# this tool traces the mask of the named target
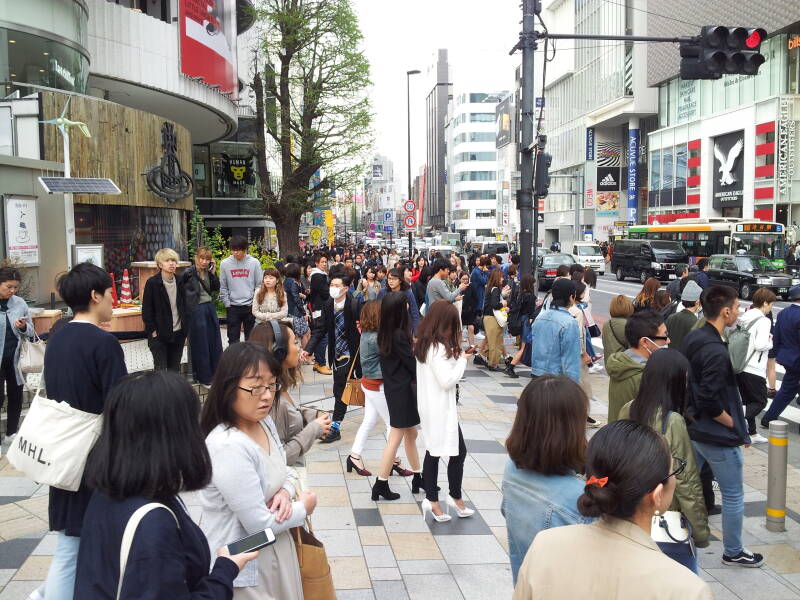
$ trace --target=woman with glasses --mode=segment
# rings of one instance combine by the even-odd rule
[[[583,516],[600,518],[592,524],[578,524],[544,530],[537,534],[520,570],[513,600],[577,598],[590,598],[594,600],[638,600],[644,598],[657,598],[661,600],[713,600],[711,589],[697,575],[665,555],[650,536],[653,517],[667,511],[672,502],[677,477],[686,465],[682,457],[673,457],[665,439],[648,426],[629,420],[620,420],[603,427],[588,442],[586,457],[586,484],[576,506]]]
[[[277,378],[282,368],[275,357],[258,344],[246,342],[231,345],[223,353],[201,416],[201,425],[211,459],[213,472],[211,483],[201,491],[202,514],[201,526],[211,546],[215,548],[270,527],[277,537],[276,543],[260,550],[258,558],[243,568],[234,582],[234,600],[267,599],[293,600],[304,598],[294,540],[287,530],[301,525],[316,506],[316,496],[311,492],[298,493],[296,474],[286,466],[286,456],[270,412],[276,394],[280,388]]]
[[[393,268],[388,272],[387,279],[387,287],[381,290],[378,296],[377,300],[383,300],[388,293],[395,291],[402,291],[406,296],[408,300],[408,310],[412,332],[416,331],[416,329],[421,317],[419,313],[417,302],[409,284],[404,277],[406,269],[410,273],[410,269],[404,268]]]
[[[681,512],[690,523],[695,543],[699,547],[707,547],[709,534],[708,516],[702,490],[700,478],[686,424],[683,416],[686,406],[687,379],[689,366],[688,360],[678,350],[662,349],[653,353],[644,369],[639,390],[635,399],[623,406],[619,414],[619,419],[630,419],[652,428],[666,438],[672,454],[684,458],[687,466],[683,473],[677,476],[675,494],[669,510]],[[696,572],[696,560],[693,568]]]

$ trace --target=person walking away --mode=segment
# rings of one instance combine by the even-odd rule
[[[648,426],[665,437],[672,456],[683,458],[687,465],[682,473],[676,475],[676,486],[670,511],[680,511],[690,523],[693,540],[698,548],[708,547],[709,531],[708,518],[698,469],[684,416],[686,403],[689,362],[679,351],[672,349],[663,349],[654,353],[645,366],[638,394],[633,400],[622,407],[619,414],[620,419],[629,419]],[[691,570],[697,572],[696,557]]]
[[[323,443],[330,443],[341,439],[340,427],[347,411],[347,406],[341,399],[345,387],[359,348],[360,334],[358,329],[359,311],[359,304],[348,289],[350,282],[348,275],[337,272],[331,275],[329,289],[329,298],[322,310],[320,326],[314,330],[305,350],[305,354],[313,354],[317,348],[327,340],[327,349],[329,362],[333,367],[333,393],[335,401],[331,429],[323,439]],[[357,379],[361,377],[361,365],[356,363],[353,371]]]
[[[698,271],[696,275],[696,281],[700,287],[704,290],[710,286],[710,281],[708,277],[708,272],[710,267],[710,263],[708,258],[701,258],[697,263]]]
[[[688,333],[683,345],[684,352],[692,367],[689,380],[690,389],[689,404],[693,421],[689,425],[689,434],[694,446],[698,467],[710,462],[722,496],[723,564],[757,567],[763,563],[763,556],[748,550],[742,546],[742,529],[744,513],[743,460],[741,446],[750,443],[743,407],[726,342],[722,338],[722,331],[736,323],[739,312],[739,300],[735,289],[725,286],[711,286],[702,293],[701,301],[707,324]]]
[[[647,426],[627,419],[604,426],[589,441],[586,454],[586,485],[577,503],[578,510],[584,516],[598,519],[589,525],[577,524],[540,531],[521,565],[513,600],[590,598],[594,600],[639,600],[645,598],[664,600],[712,600],[713,596],[706,582],[662,552],[650,535],[653,516],[665,512],[671,505],[676,485],[675,476],[683,471],[682,457],[673,458],[664,438]]]
[[[519,398],[516,416],[505,444],[509,457],[503,474],[501,511],[506,521],[512,576],[515,584],[523,560],[531,544],[541,530],[567,525],[593,522],[593,518],[585,517],[577,511],[577,500],[583,492],[585,481],[579,474],[583,471],[586,442],[585,424],[588,413],[589,400],[579,386],[567,377],[547,374],[529,382]]]
[[[388,478],[394,466],[395,455],[402,441],[413,473],[412,484],[412,493],[418,493],[420,488],[424,488],[416,444],[417,433],[416,426],[420,423],[415,382],[416,376],[416,365],[412,350],[412,337],[407,308],[408,298],[403,292],[389,292],[381,302],[380,322],[377,339],[382,373],[391,429],[378,471],[378,475],[372,489],[372,499],[377,502],[380,497],[390,500],[397,500],[401,495],[389,489]]]
[[[648,309],[652,309],[655,301],[656,294],[660,289],[660,281],[653,277],[649,277],[645,282],[640,292],[633,301],[634,311],[636,312]]]
[[[502,273],[501,269],[493,269],[490,274],[486,287],[485,299],[483,309],[483,326],[486,333],[487,347],[487,354],[485,358],[487,370],[494,371],[502,370],[499,366],[504,360],[505,352],[503,330],[494,315],[494,311],[508,306],[506,298],[510,292],[510,287],[502,287],[503,283]]]
[[[211,480],[211,461],[199,425],[199,406],[196,393],[184,378],[169,372],[145,373],[128,376],[114,387],[105,406],[102,432],[89,458],[86,469],[88,483],[94,491],[84,518],[85,525],[77,561],[75,592],[76,598],[119,598],[123,600],[164,597],[227,600],[233,595],[233,581],[244,566],[258,556],[257,552],[230,555],[223,544],[212,567],[208,541],[187,512],[178,494],[203,489]],[[155,508],[146,513],[136,528],[122,581],[119,561],[124,532],[133,515],[149,503],[157,503]],[[146,476],[141,465],[147,465]],[[154,428],[153,421],[162,425]]]
[[[230,243],[231,256],[222,260],[220,267],[220,298],[226,308],[227,318],[227,333],[229,345],[240,341],[240,333],[243,328],[245,340],[249,338],[250,333],[255,325],[255,319],[252,313],[252,304],[255,292],[262,283],[263,277],[262,269],[259,261],[247,253],[248,244],[246,239],[242,236],[233,236]]]
[[[155,370],[168,370],[179,372],[186,336],[186,298],[184,281],[175,276],[179,256],[173,249],[161,249],[156,253],[155,260],[161,271],[149,278],[145,285],[142,301],[142,315],[149,348],[152,355]]]
[[[566,375],[579,385],[581,372],[580,333],[578,324],[568,310],[575,301],[576,288],[574,282],[567,278],[555,280],[551,291],[550,309],[543,309],[533,323],[532,338],[537,342],[532,344],[531,363],[531,377],[535,378],[546,374]]]
[[[183,287],[185,296],[185,312],[188,323],[188,343],[195,380],[208,388],[222,352],[222,345],[219,321],[216,312],[214,297],[220,290],[220,282],[216,274],[210,247],[200,245],[195,252],[194,264],[177,276]]]
[[[625,328],[625,338],[629,346],[627,350],[613,354],[607,359],[607,372],[609,377],[608,398],[608,423],[616,421],[621,407],[637,395],[643,370],[648,359],[655,351],[668,346],[669,342],[666,325],[660,315],[650,310],[642,310],[628,318]]]
[[[518,374],[514,370],[521,362],[529,367],[530,359],[530,346],[532,343],[532,321],[536,307],[535,280],[532,274],[527,274],[522,277],[519,286],[519,293],[517,299],[519,306],[519,317],[521,320],[520,347],[518,351],[507,366],[504,373],[511,378],[518,378]]]
[[[676,278],[667,285],[666,290],[669,294],[670,298],[673,302],[681,300],[681,283],[689,275],[688,266],[682,264],[675,266]]]
[[[0,354],[2,358],[0,365],[0,409],[2,409],[5,399],[4,386],[8,398],[7,409],[6,434],[3,443],[10,446],[18,430],[22,407],[24,378],[18,367],[21,347],[19,341],[22,337],[33,338],[35,332],[26,301],[16,295],[19,288],[22,276],[16,268],[4,267],[0,270],[0,312],[4,313],[4,318],[0,320],[4,332],[0,337]]]
[[[281,280],[281,276],[277,269],[266,269],[263,274],[262,282],[253,299],[252,309],[252,313],[257,322],[265,322],[273,320],[282,321],[288,317],[288,300]]]
[[[779,312],[776,319],[773,335],[773,353],[777,363],[784,367],[785,371],[781,386],[767,411],[761,419],[761,427],[769,428],[769,422],[778,418],[786,407],[796,396],[800,387],[800,286],[795,286],[789,289],[788,299],[791,304]]]
[[[609,309],[610,319],[606,321],[603,326],[601,336],[603,348],[603,357],[604,365],[607,369],[609,357],[614,353],[623,351],[629,348],[624,332],[627,319],[633,314],[634,310],[631,300],[626,295],[617,295],[611,301]]]
[[[306,294],[300,282],[300,266],[295,263],[289,263],[286,267],[286,274],[283,283],[287,298],[288,308],[288,314],[292,319],[292,329],[300,341],[301,348],[307,343],[310,337],[309,317],[305,306]]]
[[[311,448],[316,440],[329,432],[331,425],[329,414],[310,407],[296,406],[290,394],[290,390],[297,388],[302,379],[299,356],[300,351],[295,334],[287,325],[272,321],[257,324],[251,333],[250,342],[260,345],[280,361],[281,370],[277,377],[280,389],[276,394],[270,413],[284,449],[288,466],[300,466],[304,464],[303,457]]]
[[[475,511],[467,507],[462,498],[462,486],[464,467],[467,452],[462,431],[458,423],[456,399],[456,387],[466,368],[467,360],[465,355],[474,351],[471,347],[463,354],[461,348],[461,329],[458,311],[449,301],[442,299],[432,303],[429,311],[421,323],[414,346],[420,425],[426,449],[422,477],[426,496],[422,504],[423,515],[429,511],[436,522],[445,522],[450,520],[449,510],[443,513],[439,501],[438,472],[440,458],[448,457],[447,469],[449,492],[446,503],[460,518],[471,517]]]
[[[111,321],[113,308],[112,281],[105,271],[91,263],[80,263],[58,279],[57,286],[59,295],[73,313],[74,319],[61,327],[49,337],[45,354],[43,376],[48,398],[57,402],[65,402],[77,410],[101,415],[107,397],[112,387],[127,374],[123,350],[114,335],[100,328],[100,324]],[[49,530],[58,532],[58,540],[44,587],[44,595],[47,600],[72,600],[74,591],[76,567],[84,516],[91,497],[91,491],[84,478],[78,491],[72,492],[50,487],[48,504]]]
[[[408,283],[404,277],[404,271],[410,272],[410,269],[406,269],[392,268],[387,275],[387,287],[380,292],[378,296],[378,300],[383,300],[389,292],[398,291],[405,293],[408,299],[408,309],[412,334],[415,332],[421,317],[417,306],[415,297]]]
[[[322,316],[324,307],[329,299],[328,259],[326,255],[320,254],[315,257],[315,268],[311,271],[309,300],[311,305],[312,327],[311,325],[312,336],[317,329],[325,330],[325,325]],[[334,372],[326,364],[326,349],[329,341],[324,338],[314,354],[315,362],[314,371],[324,375],[330,375]]]
[[[677,312],[669,316],[666,321],[667,330],[669,334],[672,346],[676,349],[681,350],[684,339],[697,323],[698,318],[697,314],[701,306],[699,301],[702,291],[699,285],[693,281],[689,281],[680,294],[680,300],[683,310]]]
[[[584,311],[585,306],[584,297],[586,286],[579,281],[575,281],[575,287],[576,291],[575,302],[567,309],[571,316],[575,319],[578,324],[579,330],[579,345],[581,356],[580,362],[581,366],[580,385],[587,397],[592,399],[593,395],[591,383],[589,377],[589,366],[593,363],[587,351],[586,332],[586,319]]]

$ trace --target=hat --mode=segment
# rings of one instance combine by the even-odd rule
[[[689,281],[681,294],[681,300],[684,301],[691,302],[699,300],[702,292],[702,288],[694,281]]]
[[[794,301],[796,300],[800,300],[800,285],[797,285],[790,288],[788,294],[788,300]]]
[[[576,287],[574,283],[571,279],[561,278],[554,281],[551,291],[551,295],[553,299],[567,300],[576,294]]]

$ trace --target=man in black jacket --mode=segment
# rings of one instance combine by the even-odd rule
[[[322,310],[326,303],[330,298],[329,293],[328,272],[328,257],[324,254],[319,254],[315,256],[315,267],[312,271],[310,277],[310,290],[309,301],[311,305],[312,315],[312,321],[311,328],[314,333],[318,330],[323,329]],[[324,342],[314,354],[316,362],[314,366],[314,370],[319,373],[325,375],[330,375],[333,371],[326,365],[325,346]]]
[[[707,324],[690,332],[684,340],[682,349],[691,365],[689,381],[689,413],[693,420],[688,427],[699,469],[707,462],[711,465],[722,495],[723,564],[757,567],[763,563],[763,555],[749,551],[743,547],[741,538],[744,512],[743,485],[743,459],[741,447],[750,443],[744,412],[727,345],[722,336],[725,328],[735,324],[739,315],[739,302],[736,290],[726,286],[711,286],[702,293],[701,302]]]
[[[149,348],[153,355],[154,370],[168,370],[179,372],[183,349],[186,337],[187,321],[185,306],[186,300],[184,282],[175,276],[178,260],[178,254],[172,249],[161,249],[155,257],[160,272],[146,281],[142,302],[142,315]]]
[[[335,402],[331,430],[322,440],[325,444],[341,439],[340,425],[346,414],[347,406],[341,399],[353,362],[356,358],[360,343],[360,334],[357,324],[359,319],[360,305],[349,290],[350,277],[340,271],[331,275],[330,286],[330,296],[322,310],[320,327],[315,330],[304,351],[303,359],[321,347],[324,352],[326,344],[328,357],[333,369],[333,391]],[[360,362],[356,361],[353,371],[356,378],[360,378],[361,374]],[[327,344],[322,343],[327,337]]]

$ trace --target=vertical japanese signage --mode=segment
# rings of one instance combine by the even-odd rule
[[[189,77],[200,77],[209,85],[219,85],[222,93],[231,92],[234,99],[238,97],[237,55],[236,42],[237,37],[236,10],[236,0],[179,0],[181,73]]]
[[[5,221],[7,256],[14,259],[19,263],[26,266],[40,266],[40,249],[38,237],[38,224],[35,199],[25,198],[6,197],[4,206],[5,210]]]
[[[640,133],[639,129],[629,129],[627,155],[627,183],[628,205],[628,221],[634,223],[637,221],[638,199],[638,172],[639,150],[639,141]]]

